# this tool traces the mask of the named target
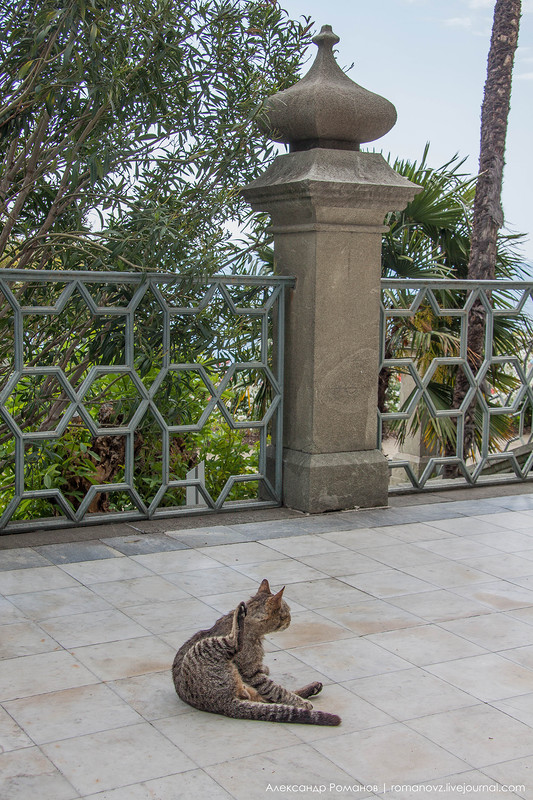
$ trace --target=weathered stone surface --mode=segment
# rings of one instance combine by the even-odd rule
[[[322,116],[304,120],[296,135],[292,127],[284,140],[293,142],[295,136],[317,137],[312,146],[278,157],[261,176],[241,191],[254,210],[268,212],[272,221],[276,273],[296,277],[295,289],[288,295],[286,322],[283,482],[284,505],[311,513],[347,508],[387,505],[389,467],[384,456],[376,450],[381,258],[381,242],[386,212],[404,207],[421,189],[393,171],[380,154],[348,149],[339,141],[357,142],[341,112],[332,105],[325,117],[332,116],[326,135]],[[336,70],[317,59],[318,66],[307,83],[313,87],[313,98],[325,96],[323,90],[331,76],[341,84],[352,83],[335,64]],[[305,79],[282,95],[283,104],[290,101],[289,118],[303,120],[301,108],[297,108]],[[333,60],[330,36],[328,58]],[[316,123],[319,127],[313,132],[309,126]]]
[[[284,504],[291,508],[305,509],[309,513],[316,513],[360,507],[386,506],[388,502],[388,478],[389,470],[386,459],[381,452],[377,450],[320,454],[310,454],[286,449],[284,453],[284,475],[283,498]]]
[[[396,109],[388,100],[360,86],[344,73],[335,60],[332,47],[340,40],[329,26],[324,26],[319,34],[312,40],[318,47],[318,53],[312,66],[306,75],[293,86],[268,98],[260,123],[275,141],[289,143],[292,150],[303,150],[318,147],[358,150],[360,144],[378,139],[390,130],[396,122]]]

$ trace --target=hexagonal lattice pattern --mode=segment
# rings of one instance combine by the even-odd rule
[[[477,282],[432,280],[422,282],[392,279],[383,281],[381,355],[381,393],[388,405],[378,411],[379,427],[378,442],[388,453],[392,488],[435,488],[457,479],[470,485],[499,479],[506,474],[512,479],[525,479],[533,466],[533,438],[531,434],[533,399],[533,365],[525,336],[520,350],[516,333],[531,314],[530,303],[533,283],[496,281]],[[475,319],[483,321],[483,352],[480,360],[472,362],[468,332]],[[405,375],[405,385],[398,380],[399,371]]]
[[[270,422],[282,399],[276,364],[283,363],[284,292],[290,278],[213,278],[203,282],[184,276],[111,273],[10,272],[0,269],[0,320],[5,341],[0,338],[0,431],[7,457],[0,471],[1,529],[24,530],[41,525],[40,518],[46,518],[47,527],[59,527],[95,517],[108,520],[113,513],[132,520],[195,510],[247,505],[275,504],[281,497],[281,427]],[[266,446],[273,436],[278,454],[275,477],[266,477]],[[269,492],[258,493],[261,481]]]

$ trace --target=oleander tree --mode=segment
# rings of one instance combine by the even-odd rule
[[[239,189],[264,170],[276,147],[253,124],[265,98],[296,81],[309,39],[310,21],[294,22],[274,0],[0,0],[0,268],[33,270],[168,271],[191,276],[212,274],[228,264],[242,272],[252,252],[262,251],[266,238],[264,219],[254,216],[240,197]],[[24,363],[26,368],[57,366],[77,391],[91,364],[124,364],[124,339],[119,320],[92,318],[83,299],[75,292],[63,313],[25,318]],[[91,484],[118,481],[124,468],[124,441],[114,436],[92,437],[75,417],[62,437],[25,443],[25,488],[60,488],[75,506]],[[11,415],[26,432],[52,431],[68,403],[68,396],[52,375],[31,374],[22,378],[6,400]],[[224,453],[224,467],[217,483],[244,467],[251,451],[241,432],[228,432],[218,420],[204,435],[172,443],[176,473],[195,465],[204,451]],[[188,320],[173,319],[172,336],[177,360],[193,359],[208,365],[222,357],[216,328],[221,324],[219,309]],[[164,348],[158,303],[149,292],[139,307],[135,346],[135,370],[149,386]],[[119,372],[94,385],[95,413],[102,427],[120,424],[139,398]],[[153,418],[143,420],[135,445],[141,481],[156,482],[162,466],[154,456],[162,434]],[[192,415],[203,387],[176,375],[161,402],[176,423]],[[15,442],[3,417],[0,421],[0,514],[13,495],[15,480]],[[0,290],[0,392],[13,372],[14,333],[12,309]],[[13,279],[8,284],[23,305],[50,306],[57,300],[52,283],[26,285]],[[126,303],[132,294],[126,285],[99,288],[100,304]],[[230,333],[253,361],[254,333],[236,325]],[[18,516],[49,513],[50,503],[28,501],[17,509]],[[230,232],[238,224],[247,233],[249,246],[236,247]],[[241,402],[237,388],[226,402]]]
[[[252,123],[265,97],[294,83],[308,40],[308,26],[290,20],[275,0],[5,0],[0,0],[0,27],[5,33],[0,44],[0,266],[9,268],[168,270],[214,272],[229,254],[227,220],[243,223],[249,214],[237,190],[259,173],[272,154],[273,146]]]

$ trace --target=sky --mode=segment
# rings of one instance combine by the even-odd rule
[[[336,47],[338,63],[345,69],[354,64],[347,74],[363,87],[384,96],[396,106],[398,117],[397,125],[383,138],[369,145],[395,157],[420,160],[426,142],[430,142],[429,166],[437,167],[445,163],[456,153],[467,159],[463,169],[470,174],[477,174],[479,155],[480,115],[495,0],[376,0],[372,3],[355,0],[280,0],[280,4],[294,20],[310,15],[317,32],[327,23],[342,40]],[[503,194],[502,198],[507,230],[527,234],[528,240],[521,246],[525,259],[533,263],[533,0],[522,0],[522,15],[518,48],[516,52],[506,151]],[[309,54],[312,59],[316,51],[313,44]]]

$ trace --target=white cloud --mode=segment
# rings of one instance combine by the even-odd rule
[[[533,72],[527,72],[529,73],[524,73],[516,75],[517,80],[518,79],[527,80],[533,80]]]

